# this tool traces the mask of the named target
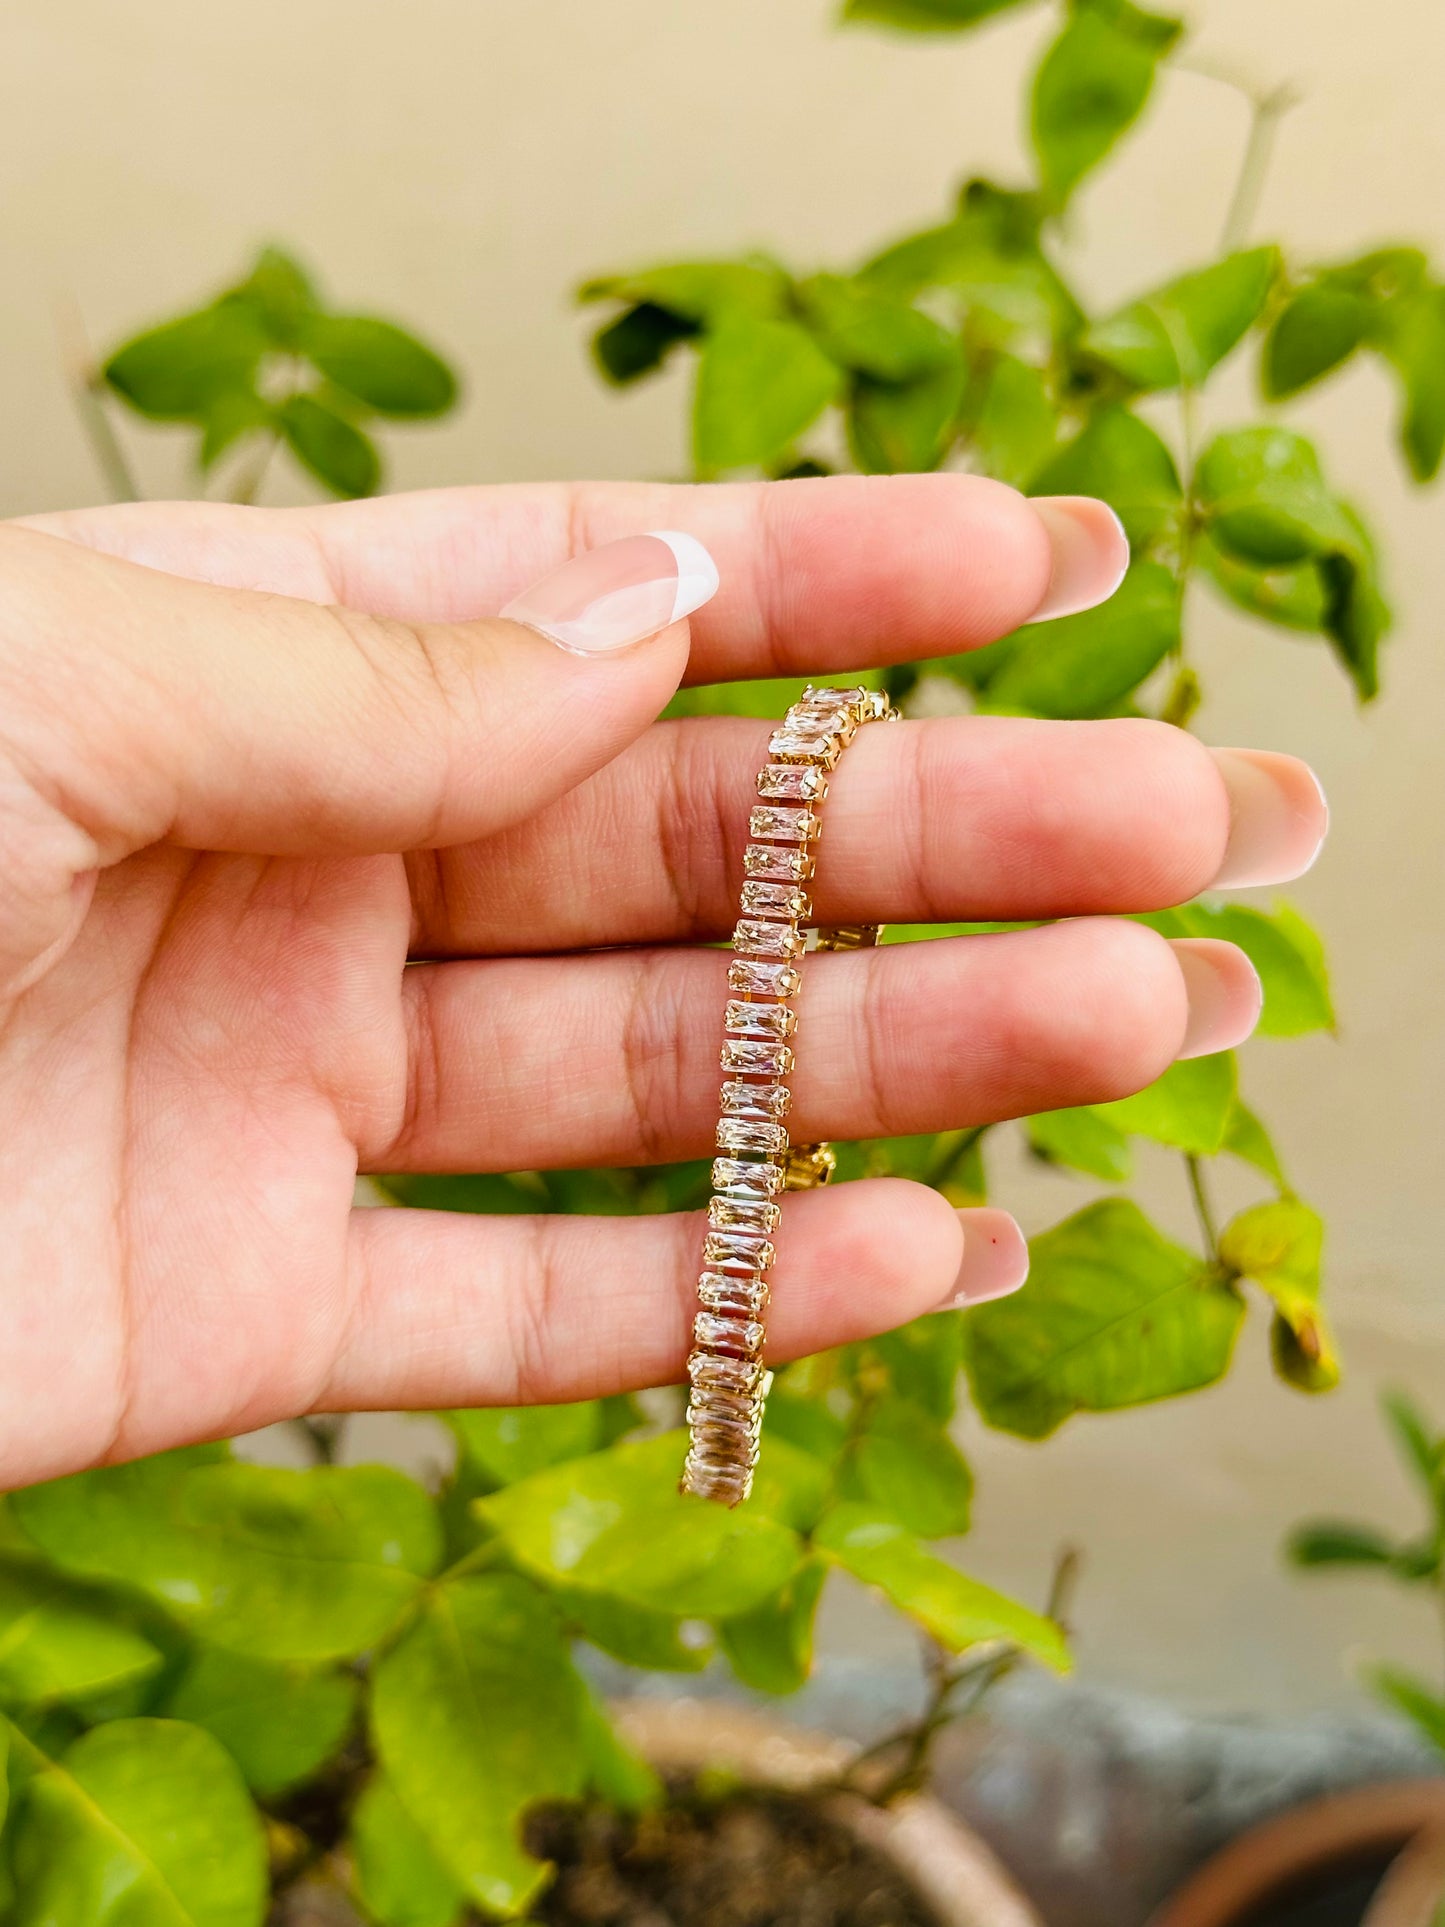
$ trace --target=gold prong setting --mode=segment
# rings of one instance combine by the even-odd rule
[[[864,723],[898,717],[885,694],[864,688],[807,688],[769,738],[768,759],[757,779],[758,804],[750,811],[739,919],[733,934],[720,1065],[723,1077],[701,1277],[689,1359],[688,1448],[682,1490],[733,1507],[751,1491],[769,1375],[762,1358],[780,1193],[828,1182],[837,1162],[827,1144],[792,1145],[783,1121],[789,1113],[797,1015],[793,1007],[813,907],[808,892],[831,771]],[[881,925],[818,928],[817,948],[836,949],[876,943]]]

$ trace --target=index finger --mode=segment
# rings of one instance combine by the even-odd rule
[[[631,532],[662,527],[686,531],[701,540],[718,564],[722,589],[693,619],[688,683],[839,672],[973,650],[1034,619],[1092,605],[1111,594],[1128,563],[1128,544],[1112,511],[1090,498],[1028,499],[1001,484],[973,475],[937,474],[822,478],[738,484],[558,483],[453,488],[304,509],[272,510],[204,503],[134,504],[34,518],[34,527],[152,567],[234,587],[256,588],[413,621],[458,621],[492,613],[571,555]]]

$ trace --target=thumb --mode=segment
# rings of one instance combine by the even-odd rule
[[[689,650],[684,617],[716,592],[718,571],[696,538],[668,533],[633,535],[573,558],[490,620],[416,624],[168,575],[14,525],[0,530],[0,935],[12,966],[19,938],[34,956],[71,924],[78,879],[153,842],[267,855],[386,852],[466,841],[525,817],[605,764],[655,719],[678,685]]]

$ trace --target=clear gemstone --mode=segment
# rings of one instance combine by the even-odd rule
[[[807,893],[791,884],[777,882],[749,880],[743,883],[741,894],[741,909],[744,916],[780,918],[794,922],[806,919],[810,915],[811,906]]]
[[[808,761],[830,766],[836,760],[839,746],[829,734],[815,731],[805,732],[785,726],[775,730],[768,740],[768,753],[770,757],[785,761]]]
[[[786,1115],[790,1107],[791,1095],[788,1087],[779,1084],[758,1085],[732,1081],[723,1085],[721,1093],[721,1109],[725,1116],[752,1118],[779,1118]]]
[[[817,836],[820,827],[818,817],[811,809],[761,806],[751,810],[749,821],[749,837],[757,839],[771,839],[788,842],[805,843]]]
[[[743,1278],[709,1271],[701,1274],[697,1294],[699,1302],[706,1309],[728,1316],[746,1319],[759,1318],[768,1301],[768,1287],[762,1278]]]
[[[737,958],[730,962],[727,979],[729,988],[738,992],[786,999],[795,995],[801,986],[801,975],[791,962],[769,962]]]
[[[726,1030],[751,1038],[781,1040],[791,1037],[796,1027],[796,1013],[783,1005],[761,1005],[731,1000],[726,1006],[724,1023]]]
[[[760,1321],[732,1319],[702,1311],[696,1314],[693,1330],[695,1343],[710,1350],[727,1352],[737,1355],[756,1354],[764,1339],[764,1327]]]
[[[683,1486],[686,1491],[696,1496],[732,1506],[746,1499],[751,1487],[751,1469],[733,1465],[713,1463],[689,1453],[683,1476]]]
[[[787,923],[741,918],[735,927],[732,942],[734,951],[766,957],[788,959],[802,954],[806,946],[805,940],[800,932]]]
[[[750,1469],[756,1462],[758,1451],[757,1438],[751,1428],[735,1421],[720,1419],[699,1421],[693,1427],[692,1445],[699,1456],[709,1461],[731,1461]]]
[[[776,764],[767,766],[760,771],[757,780],[757,793],[765,802],[821,802],[827,794],[827,779],[819,769],[809,764],[795,765]]]
[[[765,845],[748,845],[744,853],[744,872],[747,877],[768,878],[801,882],[812,876],[814,867],[813,857],[804,849],[794,849]]]
[[[734,1423],[747,1428],[755,1440],[760,1428],[762,1410],[760,1402],[753,1396],[712,1391],[693,1395],[686,1408],[686,1419],[689,1426],[718,1420]]]
[[[756,1152],[766,1155],[780,1155],[787,1150],[789,1141],[787,1133],[781,1125],[770,1122],[754,1122],[746,1119],[729,1117],[719,1120],[716,1135],[716,1147],[723,1152]]]
[[[766,1271],[774,1261],[775,1251],[771,1241],[759,1235],[738,1231],[709,1230],[704,1240],[703,1261],[707,1267],[732,1267],[750,1272]]]
[[[689,1355],[688,1368],[690,1383],[697,1393],[708,1393],[718,1391],[757,1395],[766,1375],[761,1360],[703,1351],[696,1351]]]
[[[711,1178],[714,1190],[736,1197],[755,1199],[769,1199],[783,1187],[783,1173],[778,1166],[767,1163],[755,1163],[727,1158],[713,1160]]]
[[[730,1039],[724,1042],[720,1055],[720,1068],[729,1074],[741,1076],[786,1077],[793,1069],[794,1053],[787,1045],[778,1042]]]
[[[739,1199],[715,1195],[708,1203],[708,1225],[724,1230],[745,1230],[764,1235],[771,1234],[776,1228],[782,1216],[780,1206],[771,1200]]]

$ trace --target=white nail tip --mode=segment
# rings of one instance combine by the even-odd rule
[[[718,590],[720,579],[718,569],[709,552],[697,538],[685,532],[652,529],[649,534],[667,545],[672,552],[677,565],[678,575],[670,621],[680,620],[710,600]]]

